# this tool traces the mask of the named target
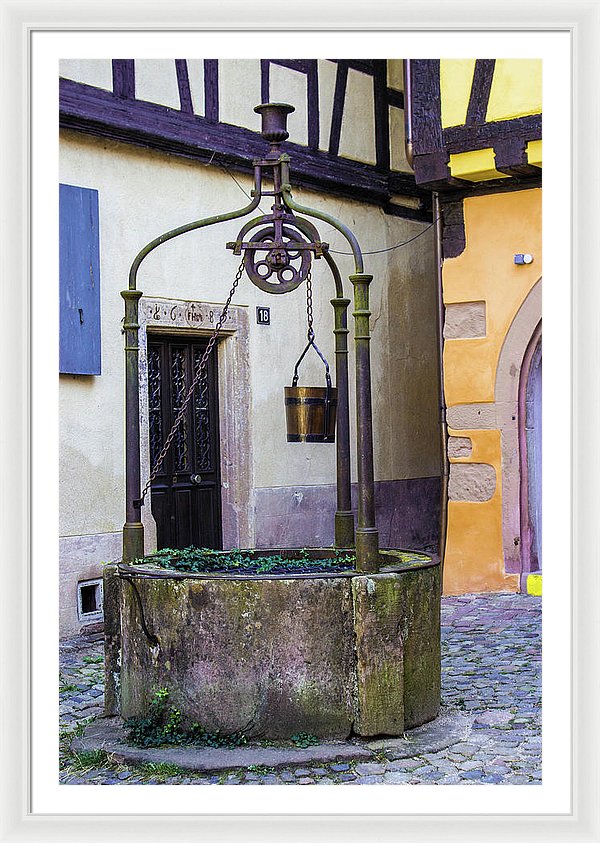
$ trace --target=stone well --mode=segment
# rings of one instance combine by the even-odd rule
[[[423,556],[404,563],[396,550],[380,551],[382,569],[378,574],[332,573],[270,575],[184,574],[146,566],[108,565],[105,578],[106,632],[106,712],[126,717],[144,715],[155,690],[165,687],[185,719],[201,724],[207,731],[240,732],[255,738],[286,738],[303,732],[323,738],[344,738],[350,736],[399,735],[438,716],[440,701],[440,567],[436,560]],[[272,548],[253,552],[261,555],[287,552]]]

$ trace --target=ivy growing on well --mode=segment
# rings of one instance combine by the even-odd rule
[[[169,703],[170,694],[168,688],[161,688],[154,693],[145,716],[128,718],[123,727],[128,731],[126,739],[129,744],[144,748],[166,746],[189,745],[217,747],[236,747],[247,743],[247,737],[241,732],[227,734],[207,731],[199,723],[184,724],[181,713],[177,708]]]
[[[304,548],[298,552],[283,555],[279,554],[260,555],[239,549],[220,551],[192,546],[184,549],[164,548],[136,561],[136,564],[150,564],[166,569],[186,573],[243,573],[268,574],[335,572],[355,569],[356,555],[347,551],[332,549],[328,558],[314,558],[308,549]]]

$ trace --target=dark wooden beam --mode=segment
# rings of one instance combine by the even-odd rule
[[[111,92],[62,78],[60,82],[60,127],[65,128],[207,162],[216,154],[218,161],[233,169],[248,173],[252,171],[252,160],[263,157],[268,147],[259,134],[244,128],[216,123],[198,115],[177,111],[153,103],[122,99]],[[429,192],[417,186],[411,174],[385,173],[372,166],[287,142],[283,147],[292,156],[292,172],[295,185],[349,198],[386,208],[392,194],[415,196],[428,200]],[[411,217],[412,209],[407,209],[407,216]]]
[[[466,125],[471,126],[485,122],[495,66],[495,59],[488,60],[480,59],[475,62],[474,74],[466,118]]]
[[[517,178],[531,176],[540,175],[540,169],[528,163],[526,149],[526,144],[523,138],[518,135],[509,135],[501,140],[497,140],[494,146],[496,168],[498,171]]]
[[[270,100],[270,60],[266,59],[261,59],[260,63],[261,69],[261,103],[268,103]]]
[[[526,144],[528,141],[542,139],[542,114],[536,114],[510,120],[490,122],[481,125],[449,127],[443,130],[443,139],[447,151],[451,154],[496,146],[500,142],[511,137],[518,137]]]
[[[177,59],[175,62],[179,93],[181,108],[182,112],[193,113],[193,108],[187,63],[186,59]]]
[[[442,252],[444,259],[458,256],[464,251],[466,244],[466,236],[465,232],[463,199],[449,198],[442,196],[440,205],[442,216]]]
[[[404,109],[404,92],[391,88],[387,88],[387,94],[388,104],[397,108]]]
[[[374,72],[374,64],[375,60],[371,60],[365,59],[366,60],[352,59],[331,59],[329,60],[339,64],[342,63],[352,69],[372,76]]]
[[[411,62],[413,129],[413,148],[415,156],[428,155],[444,152],[444,137],[442,133],[441,118],[440,69],[440,60],[414,60]]]
[[[311,60],[306,62],[307,66],[307,109],[308,131],[308,144],[311,149],[318,150],[320,139],[320,113],[319,98],[318,69],[317,60]]]
[[[114,94],[119,97],[125,99],[135,99],[135,67],[134,60],[120,60],[114,59],[112,62],[113,88]]]
[[[205,118],[212,123],[218,123],[219,119],[219,99],[218,76],[218,60],[210,59],[204,59],[204,80],[205,102]]]
[[[337,155],[339,151],[339,147],[344,109],[348,70],[348,62],[339,61],[337,69],[331,123],[329,149],[329,153],[333,155]]]
[[[387,60],[375,60],[373,63],[374,69],[373,81],[376,155],[377,168],[388,171],[390,167],[390,136],[387,89]]]

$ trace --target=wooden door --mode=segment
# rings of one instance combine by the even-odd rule
[[[161,468],[152,484],[152,513],[156,521],[158,548],[183,548],[191,546],[220,549],[222,545],[221,521],[219,432],[216,350],[212,351],[203,377],[195,391]],[[148,374],[150,461],[153,469],[163,444],[182,405],[207,345],[204,340],[148,336]]]
[[[531,361],[526,389],[526,430],[528,514],[530,533],[530,571],[542,570],[542,548],[541,544],[542,532],[542,348],[540,340],[537,346]]]

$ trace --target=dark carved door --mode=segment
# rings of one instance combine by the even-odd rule
[[[222,545],[218,432],[219,428],[216,353],[213,349],[208,365],[192,398],[161,468],[152,484],[152,512],[157,525],[158,548],[184,548],[192,545],[219,549]],[[162,446],[182,405],[206,347],[206,341],[156,337],[148,337],[149,432],[151,468],[155,465]]]

